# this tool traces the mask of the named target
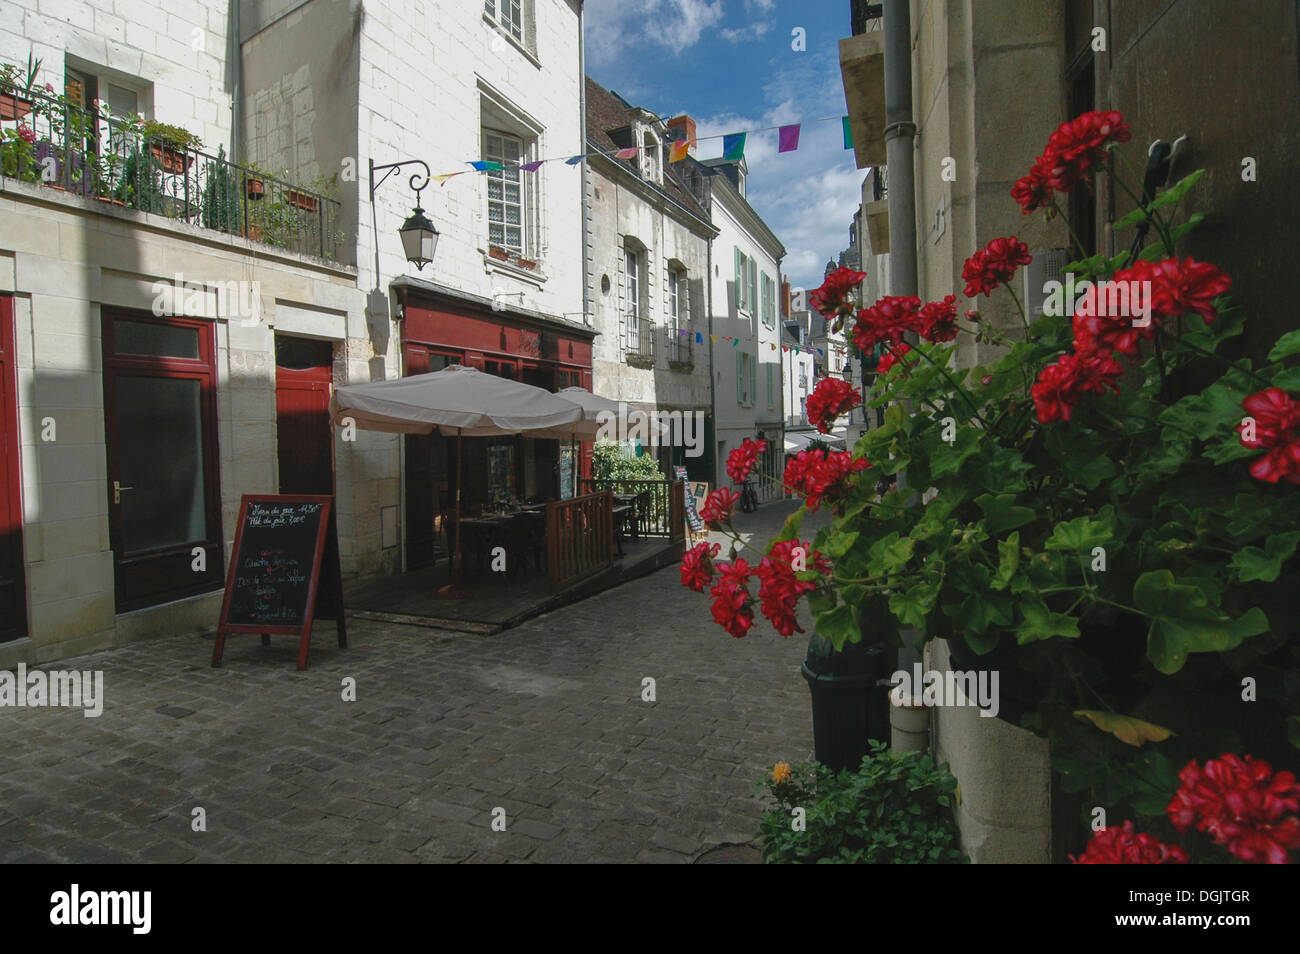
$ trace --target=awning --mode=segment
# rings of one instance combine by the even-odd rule
[[[814,431],[785,431],[785,452],[793,454],[807,449],[809,444],[813,441],[819,441],[826,444],[833,450],[846,450],[845,436],[830,434],[824,434]]]

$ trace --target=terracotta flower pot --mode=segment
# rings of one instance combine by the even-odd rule
[[[488,252],[489,256],[498,260],[507,261],[509,260],[509,253],[505,250],[494,246],[490,246]]]
[[[32,100],[19,96],[18,94],[0,94],[0,120],[7,121],[14,121],[24,118],[32,111]]]
[[[165,171],[174,174],[184,173],[194,161],[194,157],[181,150],[155,143],[150,146],[152,156],[161,162]]]
[[[256,200],[261,199],[264,193],[264,184],[263,180],[251,178],[247,180],[247,194],[250,199]]]
[[[312,212],[316,210],[317,206],[317,201],[316,197],[305,193],[293,190],[287,190],[286,194],[287,200],[291,205],[308,212]]]
[[[536,270],[537,264],[535,261],[519,257],[521,258],[517,258],[516,263],[519,267],[530,270]]]

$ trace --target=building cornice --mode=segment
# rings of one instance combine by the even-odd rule
[[[675,199],[665,190],[643,179],[614,159],[600,152],[593,152],[588,155],[589,166],[617,184],[629,189],[662,212],[671,215],[684,225],[708,240],[716,237],[720,231],[715,225],[691,211]],[[589,142],[588,147],[594,150],[597,146]]]

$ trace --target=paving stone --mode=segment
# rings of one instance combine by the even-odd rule
[[[113,692],[102,719],[64,718],[46,709],[12,709],[0,723],[0,862],[369,862],[506,863],[510,862],[685,863],[719,843],[748,844],[756,834],[763,809],[753,787],[776,760],[804,760],[812,749],[809,695],[799,670],[807,641],[780,639],[761,620],[747,639],[733,641],[710,620],[707,597],[682,589],[676,567],[670,567],[488,638],[366,619],[350,620],[350,649],[338,652],[324,640],[307,673],[294,673],[292,646],[274,646],[265,655],[256,640],[234,640],[221,670],[207,666],[212,640],[192,635],[142,642],[79,658],[76,667],[102,669]],[[742,516],[764,540],[780,526],[789,505]],[[345,704],[337,691],[343,675],[357,678],[362,701]],[[191,832],[191,810],[199,805],[207,812],[208,832]],[[640,701],[641,678],[657,679],[657,702]],[[507,833],[490,830],[495,806],[507,809]]]

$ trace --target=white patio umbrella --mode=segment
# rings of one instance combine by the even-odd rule
[[[490,436],[528,433],[575,424],[583,415],[582,408],[543,389],[459,365],[451,365],[439,371],[365,384],[343,386],[334,390],[330,406],[331,421],[341,427],[350,418],[359,428],[393,433],[428,434],[436,430],[458,435],[458,468],[454,556],[458,580],[460,571],[460,516],[463,485],[463,456],[460,445],[461,436]],[[442,591],[447,596],[469,595],[451,584]]]

